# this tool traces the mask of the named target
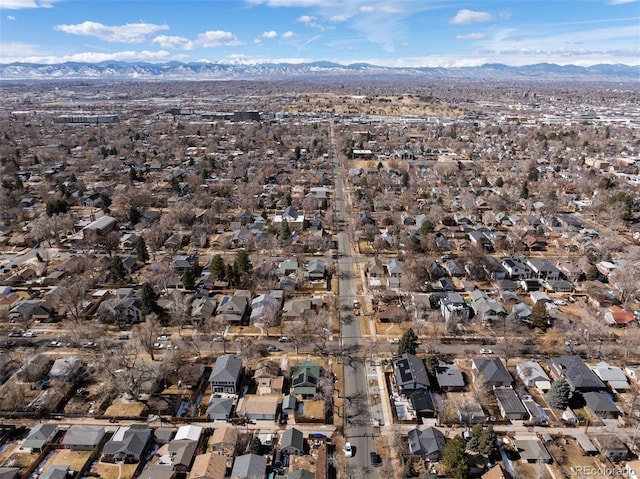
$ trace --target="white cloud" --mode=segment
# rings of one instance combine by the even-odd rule
[[[171,36],[161,35],[155,37],[151,42],[159,44],[162,48],[166,48],[176,50],[192,50],[194,47],[194,43],[190,40],[186,38],[178,36]]]
[[[402,10],[396,7],[389,5],[383,5],[379,7],[378,6],[378,11],[385,13],[400,13],[403,11]]]
[[[71,34],[89,36],[93,36],[107,42],[115,42],[132,44],[144,42],[149,36],[163,30],[168,30],[169,26],[165,24],[161,25],[145,23],[138,23],[113,26],[106,25],[96,22],[86,21],[82,23],[71,25],[55,25],[56,30]]]
[[[5,63],[9,63],[18,62],[52,64],[71,62],[83,62],[94,63],[106,61],[123,61],[134,62],[138,61],[145,62],[164,62],[172,60],[186,60],[185,55],[173,55],[166,51],[127,51],[107,53],[85,52],[68,55],[58,56],[42,56],[10,57],[4,55],[4,44],[3,46],[3,56],[0,62]]]
[[[465,41],[470,40],[482,40],[486,38],[486,34],[479,32],[474,32],[476,33],[471,33],[463,35],[459,35],[454,38],[457,40],[461,40]]]
[[[9,15],[5,18],[10,21],[15,21],[16,19],[16,17],[12,15]]]
[[[339,23],[344,22],[348,20],[349,16],[348,16],[344,14],[339,14],[341,15],[335,15],[330,17],[330,21],[335,23]]]
[[[375,11],[375,9],[373,6],[369,5],[362,5],[364,6],[360,6],[359,11],[363,13],[371,13]]]
[[[326,29],[317,21],[317,17],[308,15],[302,15],[304,16],[300,16],[295,20],[307,26],[321,30],[322,30]]]
[[[277,38],[278,34],[277,31],[272,30],[270,31],[265,31],[262,35],[263,38],[274,39],[272,38]]]
[[[7,10],[27,9],[38,8],[52,8],[54,4],[61,0],[0,0],[0,10],[6,9]]]
[[[458,11],[456,15],[448,22],[451,24],[457,24],[462,25],[467,24],[484,22],[488,21],[493,20],[494,16],[488,12],[484,12],[474,11],[466,9],[463,9]]]
[[[198,46],[209,48],[209,47],[232,46],[238,46],[244,43],[240,41],[230,32],[217,30],[215,31],[209,31],[199,34],[195,41]]]
[[[259,38],[255,38],[253,41],[254,44],[258,45],[262,44],[262,40]]]
[[[292,31],[288,31],[282,34],[282,38],[285,39],[291,38],[297,35]]]

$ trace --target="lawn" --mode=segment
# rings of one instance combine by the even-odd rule
[[[69,465],[70,469],[74,471],[79,471],[84,467],[91,456],[92,452],[90,451],[74,451],[66,449],[61,449],[56,451],[47,462],[45,469],[54,465]]]
[[[137,401],[127,401],[120,398],[116,398],[105,412],[105,416],[110,417],[141,417],[146,411],[146,405]]]

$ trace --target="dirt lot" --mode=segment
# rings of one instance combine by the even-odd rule
[[[92,472],[99,474],[99,477],[103,479],[131,479],[137,467],[137,464],[115,464],[99,462],[92,468]]]
[[[84,467],[91,456],[92,452],[90,451],[74,451],[66,449],[59,449],[49,459],[44,466],[45,471],[49,467],[55,465],[69,465],[70,469],[74,471],[79,471]]]
[[[131,417],[133,418],[140,417],[146,412],[146,405],[143,403],[135,401],[127,401],[121,398],[116,398],[105,412],[105,416],[112,417]]]

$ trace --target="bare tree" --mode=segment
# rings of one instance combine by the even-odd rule
[[[155,361],[154,352],[155,352],[154,345],[156,343],[158,334],[161,332],[161,325],[156,314],[155,313],[151,313],[146,316],[145,322],[138,325],[136,332],[137,332],[136,337],[142,349],[150,355],[152,361]]]

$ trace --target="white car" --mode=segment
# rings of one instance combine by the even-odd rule
[[[353,450],[351,445],[350,442],[346,442],[343,448],[344,454],[345,452],[345,457],[352,457],[353,455]]]
[[[483,348],[480,351],[481,354],[493,354],[493,351],[489,349]]]

